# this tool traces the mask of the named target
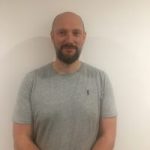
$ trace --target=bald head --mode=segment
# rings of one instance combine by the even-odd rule
[[[72,12],[65,12],[63,13],[62,13],[58,15],[54,18],[54,20],[52,24],[52,32],[58,27],[62,27],[60,26],[64,27],[65,24],[67,26],[68,23],[68,26],[72,24],[72,25],[76,26],[81,29],[85,32],[84,24],[82,18],[78,15]]]

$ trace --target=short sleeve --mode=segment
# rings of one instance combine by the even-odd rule
[[[102,83],[102,90],[101,105],[101,116],[104,117],[113,117],[117,116],[117,112],[116,108],[114,95],[113,91],[112,86],[108,77],[106,73],[103,72]]]
[[[17,98],[17,102],[14,110],[13,118],[13,122],[17,123],[21,123],[30,124],[32,123],[32,114],[31,99],[31,95],[33,84],[33,72],[31,72],[27,74],[24,79],[20,87]]]

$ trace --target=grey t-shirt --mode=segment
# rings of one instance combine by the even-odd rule
[[[17,104],[15,109],[13,121],[16,123],[25,124],[31,124],[33,127],[33,140],[40,150],[90,150],[95,142],[98,136],[99,130],[99,122],[102,117],[111,117],[116,116],[116,110],[114,102],[114,98],[110,82],[106,74],[102,71],[82,62],[80,69],[74,73],[62,75],[57,73],[53,69],[51,64],[46,65],[27,74],[22,84],[18,95],[18,99]]]

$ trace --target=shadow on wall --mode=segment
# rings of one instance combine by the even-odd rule
[[[29,39],[17,45],[11,50],[11,54],[9,56],[10,60],[9,61],[13,62],[14,66],[12,66],[12,69],[17,69],[17,71],[22,70],[29,70],[51,61],[54,55],[53,49],[51,41],[49,37],[37,37],[35,38]]]
[[[0,67],[2,70],[0,76],[2,90],[0,87],[0,89],[4,98],[8,100],[12,94],[12,97],[16,96],[16,88],[19,87],[20,83],[20,82],[26,73],[45,64],[49,63],[53,59],[54,55],[54,53],[51,41],[49,37],[35,37],[37,38],[32,38],[24,41],[24,42],[18,44],[10,50],[10,53],[9,53],[1,60]]]
[[[32,38],[24,41],[24,42],[18,44],[14,47],[11,49],[10,53],[8,53],[2,61],[1,65],[3,65],[2,68],[4,68],[5,75],[6,74],[7,74],[6,70],[7,72],[12,74],[21,73],[25,73],[33,69],[49,62],[53,59],[54,55],[54,53],[51,41],[49,37],[35,37],[37,38]]]

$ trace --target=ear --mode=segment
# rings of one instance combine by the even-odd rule
[[[85,42],[86,36],[87,35],[85,31],[83,35],[83,39]]]
[[[52,30],[50,33],[51,40],[53,41],[54,39],[54,34]]]

